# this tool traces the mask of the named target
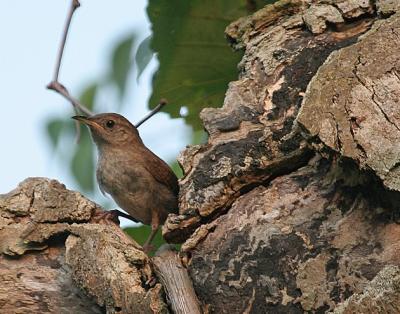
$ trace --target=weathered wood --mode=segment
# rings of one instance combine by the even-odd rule
[[[100,313],[104,313],[104,309],[86,295],[78,288],[74,285],[67,265],[65,261],[65,249],[61,246],[53,246],[37,253],[26,254],[18,258],[9,258],[4,255],[0,256],[0,312],[5,314],[40,313],[80,313],[85,314]]]
[[[163,234],[169,242],[183,242],[200,225],[200,221],[206,222],[225,212],[240,195],[255,186],[265,184],[277,176],[293,171],[306,164],[314,154],[305,140],[296,129],[294,124],[307,86],[318,70],[332,52],[355,43],[360,35],[369,30],[374,21],[369,15],[363,19],[349,22],[347,26],[342,28],[343,18],[337,21],[325,15],[327,5],[332,11],[339,12],[337,8],[331,5],[324,4],[323,9],[317,5],[307,5],[305,1],[281,1],[274,5],[268,6],[251,16],[240,19],[228,26],[226,32],[234,47],[246,49],[240,65],[242,75],[238,81],[230,83],[223,108],[204,109],[200,115],[210,136],[207,144],[200,147],[192,147],[182,153],[179,159],[185,172],[185,176],[181,182],[180,203],[180,215],[171,215],[163,228]],[[338,23],[339,31],[332,31],[327,28],[334,23]],[[306,20],[305,15],[318,14],[317,20]],[[367,14],[373,7],[368,5]],[[316,34],[311,33],[317,28]]]
[[[398,249],[400,227],[396,223],[400,193],[386,188],[394,189],[398,180],[398,139],[397,120],[400,114],[397,71],[400,54],[398,47],[399,15],[394,13],[399,9],[398,1],[330,0],[312,1],[293,0],[279,2],[231,24],[226,31],[233,47],[245,50],[240,66],[240,79],[230,84],[222,109],[204,109],[201,116],[209,136],[208,144],[188,148],[179,158],[186,175],[181,182],[180,214],[170,216],[162,232],[172,242],[184,241],[182,250],[197,296],[211,313],[322,313],[333,310],[352,295],[351,313],[362,313],[374,299],[384,303],[384,297],[356,298],[368,294],[364,290],[378,273],[384,274],[387,267],[400,264]],[[397,282],[388,282],[383,289],[393,304],[370,309],[395,309],[399,307]]]
[[[361,168],[373,171],[383,182],[388,188],[400,191],[400,145],[400,116],[398,107],[400,102],[400,55],[398,47],[400,35],[400,17],[396,15],[383,22],[378,24],[361,39],[358,43],[332,54],[308,86],[300,113],[297,120],[311,141],[316,141],[320,150],[332,149],[342,156],[350,158],[359,164]]]
[[[163,245],[157,252],[153,260],[156,274],[163,286],[168,297],[167,299],[174,314],[201,314],[202,312],[190,278],[189,277],[187,270],[183,265],[173,246],[167,245]]]
[[[140,247],[115,224],[97,219],[102,210],[99,206],[83,197],[80,193],[67,190],[64,186],[56,181],[42,178],[32,178],[23,182],[13,191],[0,197],[0,276],[1,280],[0,295],[0,313],[100,313],[167,313],[168,309],[163,300],[162,286],[154,280],[150,260]],[[151,286],[147,282],[154,282]]]
[[[361,293],[353,295],[331,313],[336,314],[351,314],[355,313],[370,314],[383,313],[387,314],[391,313],[395,314],[400,312],[400,304],[399,300],[400,296],[400,270],[398,266],[389,265],[379,272],[375,278],[368,284],[366,286]]]
[[[385,265],[400,265],[400,260],[397,249],[400,242],[400,226],[391,220],[391,212],[395,211],[396,196],[386,191],[373,180],[363,176],[359,179],[357,169],[351,166],[339,177],[337,166],[331,166],[328,160],[321,158],[314,158],[309,165],[290,174],[276,178],[266,187],[260,186],[240,197],[225,214],[210,223],[199,228],[182,247],[182,253],[189,253],[189,271],[197,294],[202,302],[209,305],[210,313],[282,313],[325,312],[355,293],[362,293],[364,288]],[[361,186],[357,180],[365,180]]]

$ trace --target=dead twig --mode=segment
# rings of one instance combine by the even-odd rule
[[[83,113],[87,115],[94,115],[89,109],[82,105],[75,99],[70,95],[68,91],[59,81],[59,76],[61,65],[62,59],[69,30],[72,18],[75,11],[80,6],[80,2],[77,0],[72,0],[70,9],[68,13],[58,53],[55,66],[54,75],[52,80],[47,86],[47,88],[55,91],[60,94],[64,97],[69,101],[70,101],[74,108],[77,114]]]
[[[60,94],[65,98],[70,101],[78,115],[81,112],[89,116],[93,115],[93,113],[88,109],[79,103],[76,99],[71,96],[66,88],[61,84],[57,81],[53,81],[47,85],[47,88],[55,91]]]
[[[56,92],[61,95],[71,103],[77,115],[84,114],[88,116],[92,116],[93,112],[83,105],[69,93],[66,87],[59,82],[59,77],[62,60],[72,18],[77,8],[79,8],[80,4],[79,0],[72,0],[69,12],[68,13],[61,40],[60,45],[57,56],[56,61],[54,73],[52,80],[47,86],[47,88]],[[163,106],[167,104],[167,102],[165,99],[161,99],[158,105],[148,114],[138,122],[135,126],[138,127],[153,116],[155,114],[160,111]],[[78,121],[76,121],[77,139],[78,140],[80,136],[80,126]]]
[[[162,109],[162,107],[166,105],[167,104],[167,100],[165,99],[161,99],[158,105],[149,113],[138,122],[135,125],[136,129],[137,128],[145,122]]]
[[[60,45],[57,57],[56,62],[53,79],[47,86],[47,88],[54,91],[58,93],[71,102],[75,112],[77,114],[83,113],[88,115],[92,115],[92,112],[81,104],[69,94],[68,90],[59,82],[59,76],[63,54],[69,29],[73,15],[76,9],[80,6],[80,2],[77,0],[72,0],[70,9],[68,13]],[[77,120],[75,124],[77,134],[76,139],[78,141],[80,137],[80,126]]]

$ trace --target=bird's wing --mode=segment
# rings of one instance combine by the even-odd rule
[[[178,195],[179,189],[178,180],[176,176],[169,166],[165,162],[152,152],[147,149],[142,152],[150,157],[146,159],[143,165],[146,169],[152,175],[154,179],[160,183],[165,185],[171,190],[172,190],[175,195]]]

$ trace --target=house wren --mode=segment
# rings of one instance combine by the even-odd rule
[[[88,117],[76,116],[72,118],[85,124],[89,127],[93,139],[98,149],[98,161],[96,174],[98,183],[101,191],[110,194],[119,206],[127,212],[135,220],[151,226],[151,233],[143,247],[147,251],[159,227],[166,220],[168,213],[177,213],[178,209],[177,197],[179,188],[177,178],[167,164],[147,148],[142,141],[136,128],[123,116],[113,113],[106,113]]]

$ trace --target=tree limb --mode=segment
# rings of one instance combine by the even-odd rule
[[[165,244],[157,252],[155,257],[153,259],[153,263],[155,267],[155,272],[163,286],[168,297],[170,305],[174,313],[179,314],[201,314],[202,312],[190,278],[185,267],[182,264],[172,245]]]

